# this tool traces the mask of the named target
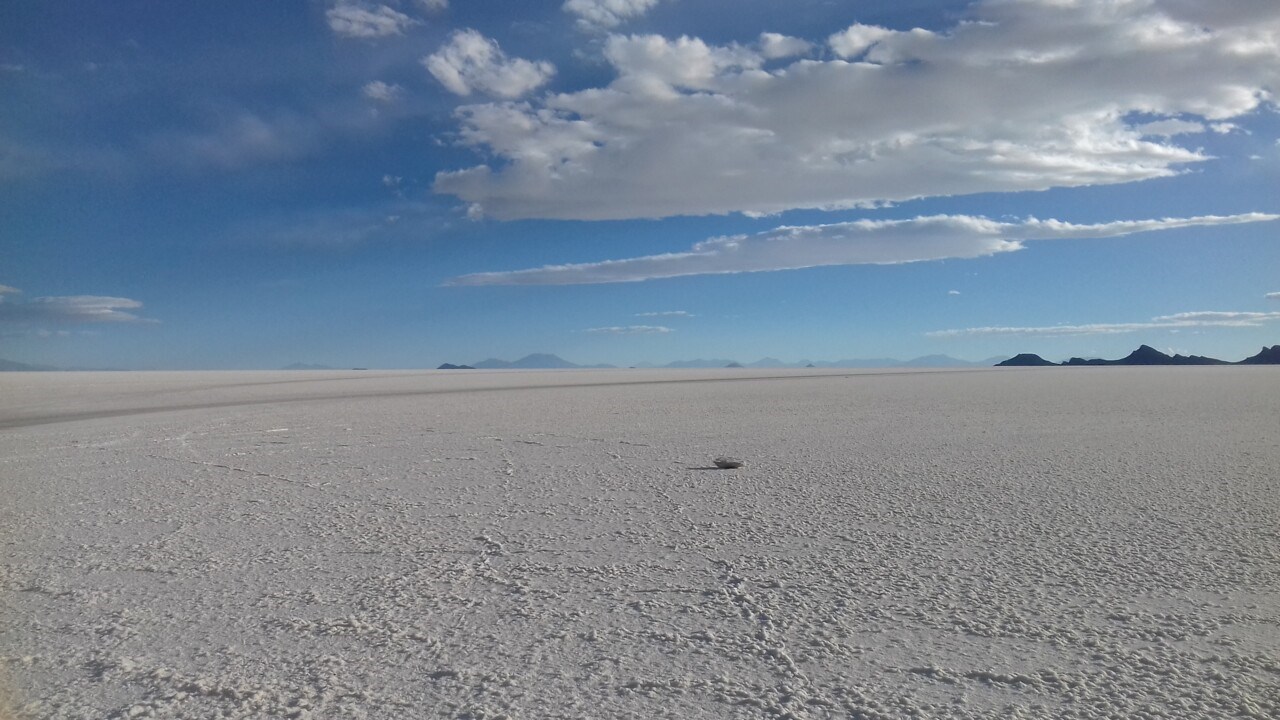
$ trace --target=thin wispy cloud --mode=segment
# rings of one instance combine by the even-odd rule
[[[602,48],[615,76],[607,85],[535,98],[527,104],[482,104],[461,109],[459,142],[487,158],[480,165],[437,173],[434,188],[496,218],[621,219],[728,213],[772,214],[798,208],[852,208],[923,197],[1126,183],[1177,175],[1190,165],[1211,159],[1188,134],[1198,127],[1218,127],[1272,104],[1280,76],[1280,6],[1275,3],[1089,2],[987,0],[973,4],[965,21],[939,32],[854,25],[825,38],[832,58],[797,59],[766,70],[765,63],[801,46],[771,36],[758,46],[708,44],[699,38],[610,35]]]
[[[659,0],[567,0],[562,7],[563,11],[575,16],[577,25],[581,29],[587,31],[596,31],[613,29],[627,21],[645,14],[653,7],[658,4]]]
[[[517,98],[545,84],[555,73],[554,65],[545,61],[532,61],[520,58],[509,58],[502,50],[497,42],[472,29],[454,32],[448,42],[436,52],[422,59],[422,64],[449,92],[464,96],[477,92],[507,99]]]
[[[591,334],[624,335],[636,335],[665,334],[675,332],[672,328],[661,326],[639,325],[633,325],[629,326],[616,326],[592,328],[582,331]]]
[[[1265,299],[1280,300],[1280,292],[1272,292],[1266,294]]]
[[[325,13],[330,29],[337,35],[348,38],[371,39],[400,34],[418,21],[386,5],[377,5],[354,2],[340,2]]]
[[[964,336],[1003,335],[1058,336],[1091,335],[1111,335],[1154,330],[1178,330],[1187,328],[1224,327],[1240,328],[1249,327],[1260,327],[1266,324],[1280,322],[1280,312],[1242,312],[1198,311],[1156,317],[1147,322],[1123,323],[1101,323],[1031,327],[980,327],[943,330],[926,333],[927,336],[940,338]]]
[[[695,316],[693,314],[683,310],[677,310],[673,311],[644,312],[635,314],[636,317],[660,317],[683,318],[690,318]]]
[[[82,295],[78,296],[50,296],[36,297],[26,301],[13,301],[8,296],[20,294],[18,289],[8,286],[0,286],[0,322],[11,323],[44,324],[149,323],[157,322],[139,316],[131,311],[144,307],[140,301],[119,297]]]
[[[1257,214],[1210,216],[1089,224],[1075,224],[1054,220],[1031,219],[1014,223],[969,216],[933,216],[902,220],[864,220],[835,224],[778,228],[757,234],[713,238],[696,244],[690,251],[595,262],[466,275],[447,281],[447,285],[558,285],[630,282],[695,275],[773,271],[840,265],[895,264],[945,259],[975,258],[1022,250],[1026,241],[1117,237],[1137,233],[1192,227],[1259,222],[1280,219],[1280,215]]]
[[[145,150],[159,164],[172,164],[189,171],[198,171],[206,169],[237,170],[258,164],[294,160],[321,150],[328,131],[313,118],[293,113],[282,113],[269,117],[245,111],[223,120],[210,130],[167,133],[152,138]]]
[[[381,81],[371,81],[362,88],[362,92],[365,97],[371,100],[386,103],[393,102],[401,97],[403,93],[403,88],[396,84],[391,84]]]

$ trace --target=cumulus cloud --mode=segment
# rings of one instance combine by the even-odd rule
[[[638,325],[630,326],[618,326],[591,328],[583,331],[587,333],[598,334],[625,335],[662,334],[674,332],[671,328],[660,326]]]
[[[828,44],[837,55],[843,58],[851,58],[862,54],[880,41],[898,34],[886,28],[856,23],[843,31],[831,35],[828,39]],[[921,30],[920,33],[931,34]]]
[[[336,34],[343,37],[369,39],[401,34],[404,30],[417,22],[408,16],[386,5],[366,5],[361,3],[341,2],[325,12],[330,29]]]
[[[371,100],[387,103],[396,101],[402,94],[403,90],[399,85],[391,84],[381,81],[371,81],[362,88],[362,92],[365,97]]]
[[[562,7],[563,11],[576,16],[579,28],[588,31],[605,30],[614,28],[631,19],[643,15],[657,4],[660,0],[567,0]]]
[[[535,62],[519,58],[508,58],[497,42],[472,29],[455,31],[447,43],[435,53],[422,59],[422,63],[433,76],[451,92],[465,97],[475,91],[509,99],[517,98],[543,85],[554,75],[555,69],[551,63],[543,61]]]
[[[786,226],[756,234],[713,238],[697,243],[690,251],[580,264],[552,265],[532,269],[464,275],[450,280],[447,285],[559,285],[627,282],[695,275],[771,271],[838,265],[895,264],[954,258],[975,258],[1024,249],[1023,242],[1038,240],[1104,238],[1179,228],[1279,220],[1280,216],[1255,213],[1235,216],[1210,216],[1088,224],[1033,219],[1012,223],[971,216],[932,216],[901,220],[865,220],[816,226]]]
[[[1124,183],[1171,176],[1211,158],[1198,148],[1180,144],[1171,121],[1209,125],[1227,122],[1273,103],[1280,70],[1280,3],[1236,2],[1229,11],[1177,0],[983,0],[971,6],[967,20],[937,33],[855,25],[826,39],[836,57],[819,60],[797,58],[766,68],[770,46],[710,45],[696,38],[610,36],[604,51],[615,75],[608,85],[567,93],[549,93],[525,104],[493,103],[460,108],[460,142],[493,160],[437,175],[434,188],[496,218],[614,219],[740,212],[770,214],[798,208],[853,208],[922,197]],[[471,85],[444,72],[442,82],[460,92]]]
[[[656,36],[626,36],[614,35],[609,38],[604,49],[604,55],[620,74],[615,86],[656,99],[678,100],[681,92],[710,90],[718,76],[726,71],[760,67],[762,57],[744,48],[723,48],[709,46],[699,39],[684,36],[672,41]]]
[[[765,32],[760,35],[758,43],[761,55],[766,59],[772,60],[806,54],[812,49],[812,44],[802,39],[771,32]]]
[[[37,297],[25,302],[9,302],[4,296],[21,293],[15,288],[0,285],[0,322],[15,323],[81,324],[96,323],[131,323],[154,322],[128,311],[142,308],[142,303],[133,299],[107,296],[55,296]]]
[[[1121,323],[1103,323],[1033,327],[981,327],[935,331],[925,334],[932,337],[948,337],[982,335],[1024,335],[1047,336],[1100,335],[1124,334],[1133,332],[1165,329],[1170,330],[1205,327],[1258,327],[1264,324],[1280,321],[1280,313],[1199,311],[1182,313],[1152,318],[1149,322]]]
[[[694,315],[684,310],[677,310],[673,311],[668,311],[650,312],[636,313],[635,317],[672,317],[687,318],[694,317]]]

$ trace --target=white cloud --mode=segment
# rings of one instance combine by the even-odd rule
[[[563,11],[576,16],[579,28],[588,31],[613,29],[626,21],[644,14],[657,4],[660,0],[566,0],[562,7]]]
[[[1195,312],[1186,312],[1152,318],[1154,323],[1170,323],[1179,324],[1183,323],[1231,326],[1255,326],[1260,323],[1280,319],[1280,312],[1268,312],[1234,311],[1229,312],[1215,311],[1199,311]]]
[[[1259,1],[1216,12],[1174,0],[988,0],[972,5],[968,19],[942,32],[896,31],[857,25],[827,40],[845,59],[796,59],[765,70],[765,47],[711,46],[698,39],[611,35],[604,48],[616,75],[610,84],[569,93],[548,93],[525,104],[481,104],[459,109],[460,141],[493,161],[437,175],[434,187],[496,218],[612,219],[739,212],[769,214],[799,208],[851,208],[922,197],[1124,183],[1171,176],[1211,158],[1198,148],[1179,145],[1176,136],[1144,135],[1138,125],[1174,120],[1205,125],[1230,121],[1274,102],[1273,88],[1280,87],[1280,13]],[[444,72],[442,82],[460,92],[471,85]]]
[[[429,12],[439,12],[447,9],[449,5],[448,0],[416,0],[417,4],[425,10]]]
[[[761,54],[766,59],[777,59],[806,54],[811,50],[812,44],[802,39],[771,32],[765,32],[760,35],[758,42]]]
[[[950,290],[946,293],[950,296],[958,296],[962,294],[961,291],[956,290],[952,289],[954,290]]]
[[[687,318],[696,317],[692,314],[683,310],[678,310],[674,311],[668,311],[650,312],[636,313],[635,317],[672,317]]]
[[[508,58],[496,41],[487,38],[474,29],[455,31],[447,43],[435,53],[424,58],[422,62],[429,72],[451,92],[465,96],[477,91],[508,99],[516,98],[543,85],[554,75],[555,69],[551,63],[543,61],[534,62],[518,58]]]
[[[618,326],[591,328],[583,331],[587,333],[598,334],[625,335],[658,334],[664,334],[674,332],[671,328],[660,326],[638,325],[631,326]]]
[[[619,77],[614,86],[655,99],[677,100],[681,91],[710,90],[718,76],[728,70],[760,67],[762,57],[744,48],[719,48],[709,46],[699,39],[683,36],[671,42],[659,36],[630,36],[612,35],[605,44],[604,55],[618,72]]]
[[[88,323],[136,323],[157,321],[142,318],[129,311],[141,308],[143,303],[132,299],[106,296],[57,296],[37,297],[25,302],[16,303],[5,301],[4,295],[20,293],[16,288],[0,285],[0,322],[21,323],[81,324]]]
[[[340,2],[326,12],[329,27],[336,34],[343,37],[368,39],[400,34],[408,27],[418,22],[386,5],[368,5],[350,2]]]
[[[935,331],[925,334],[931,337],[948,337],[982,335],[1025,335],[1046,336],[1109,335],[1154,330],[1169,330],[1174,332],[1186,328],[1209,327],[1259,327],[1266,323],[1280,322],[1280,313],[1202,311],[1181,313],[1153,318],[1148,322],[1124,323],[1103,323],[1033,327],[981,327]]]
[[[1265,297],[1267,299],[1280,300],[1280,292],[1272,292],[1266,294]]]
[[[843,31],[831,35],[828,39],[828,44],[836,54],[843,58],[849,58],[859,56],[877,43],[896,34],[894,31],[882,27],[865,25],[856,23]]]
[[[606,261],[467,275],[449,280],[448,285],[556,285],[628,282],[695,275],[772,271],[838,265],[893,264],[954,258],[974,258],[1023,249],[1023,241],[1114,237],[1137,233],[1188,227],[1232,224],[1277,220],[1280,215],[1256,214],[1117,222],[1087,225],[1032,219],[1016,223],[1005,223],[973,216],[933,216],[902,220],[862,220],[835,224],[778,228],[757,234],[713,238],[697,243],[690,251]]]
[[[387,103],[396,101],[403,94],[403,90],[398,84],[391,84],[381,81],[371,81],[364,86],[362,90],[365,97],[371,100]]]

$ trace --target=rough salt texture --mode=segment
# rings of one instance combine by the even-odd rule
[[[944,372],[677,372],[26,374],[0,375],[0,666],[19,718],[304,718],[1111,718],[1280,717],[1280,371],[1243,368],[1053,368]],[[706,471],[709,459],[727,452],[751,461],[736,473]]]

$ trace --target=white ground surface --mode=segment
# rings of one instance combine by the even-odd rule
[[[1104,718],[1280,717],[1280,367],[1013,369],[941,372],[598,371],[594,372],[0,374],[0,652],[18,717],[615,718]],[[722,453],[747,460],[741,471],[705,470]]]

